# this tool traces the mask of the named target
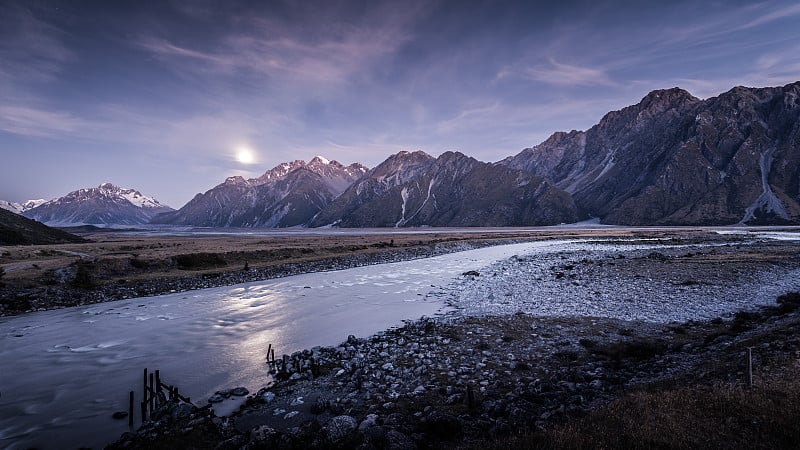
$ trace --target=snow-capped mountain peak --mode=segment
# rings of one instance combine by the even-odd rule
[[[42,204],[47,201],[44,199],[36,199],[32,200],[28,200],[24,202],[20,203],[3,200],[0,200],[0,209],[4,209],[18,214],[22,214],[24,212]]]
[[[134,189],[122,188],[111,183],[104,183],[95,188],[84,188],[71,192],[64,196],[41,204],[23,212],[25,216],[50,225],[98,224],[103,225],[127,225],[147,223],[155,214],[173,210],[170,207],[162,204],[152,197],[146,196]]]
[[[257,178],[245,180],[241,177],[230,177],[223,183],[196,197],[177,211],[162,215],[154,219],[153,223],[186,224],[209,226],[286,227],[305,225],[321,210],[329,204],[355,181],[365,174],[368,169],[357,162],[345,167],[339,162],[316,156],[308,162],[301,160],[281,163]]]

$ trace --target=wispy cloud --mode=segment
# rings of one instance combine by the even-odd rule
[[[195,62],[220,73],[234,74],[240,71],[290,82],[304,82],[316,84],[345,82],[396,51],[412,37],[408,28],[418,14],[422,14],[424,9],[421,5],[407,5],[387,11],[385,6],[377,8],[354,23],[344,24],[340,21],[324,22],[325,12],[309,15],[306,19],[311,23],[294,23],[290,26],[280,21],[267,17],[240,17],[235,20],[235,29],[220,36],[211,44],[192,47],[179,45],[166,38],[142,37],[138,43],[141,47],[160,57],[175,70],[196,74],[195,68],[185,64]]]
[[[90,128],[90,123],[66,112],[52,111],[21,106],[0,105],[0,130],[14,134],[35,137],[63,137],[69,135],[81,134]]]
[[[742,29],[757,27],[763,25],[779,20],[800,16],[800,4],[796,4],[792,5],[783,5],[776,9],[765,12],[760,15],[756,11],[756,17],[754,17],[748,22],[741,26]],[[769,5],[769,2],[765,2],[754,6],[761,8]]]
[[[74,59],[74,54],[62,42],[65,32],[61,29],[38,18],[34,11],[25,7],[10,3],[5,5],[0,5],[0,71],[0,77],[3,81],[29,85],[36,82],[43,82],[53,80],[60,71],[63,64]]]
[[[613,81],[605,70],[600,68],[586,67],[561,63],[555,60],[555,58],[549,58],[547,64],[540,64],[532,67],[514,68],[506,68],[500,71],[497,75],[497,79],[512,78],[519,78],[560,86],[616,86],[617,83]]]

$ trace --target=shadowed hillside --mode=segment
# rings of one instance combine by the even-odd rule
[[[49,244],[68,243],[85,242],[85,239],[63,231],[49,227],[39,222],[5,210],[0,209],[0,245],[26,245]]]

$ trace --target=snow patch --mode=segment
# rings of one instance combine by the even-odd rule
[[[408,197],[408,191],[407,187],[403,187],[401,191],[402,204],[401,207],[401,218],[395,225],[395,227],[399,227],[403,225],[406,221],[405,216],[406,208]]]
[[[789,216],[784,206],[772,190],[768,180],[769,176],[769,172],[773,162],[775,147],[773,147],[763,153],[759,161],[762,185],[763,190],[761,195],[749,206],[745,209],[745,214],[739,224],[744,224],[753,219],[755,212],[761,209],[774,214],[783,219],[789,220]]]

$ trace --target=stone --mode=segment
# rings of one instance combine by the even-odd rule
[[[342,443],[347,438],[355,431],[358,425],[356,419],[351,416],[345,415],[340,415],[332,418],[325,427],[326,436],[331,443],[336,444]]]
[[[185,403],[181,403],[172,409],[171,416],[173,420],[179,420],[189,418],[194,411],[195,408],[191,405]]]
[[[322,413],[329,408],[331,402],[327,400],[320,397],[316,399],[310,407],[310,413],[317,415]]]
[[[237,435],[221,442],[214,447],[215,450],[233,450],[241,448],[243,445],[247,444],[247,438],[241,435]]]
[[[250,430],[250,439],[252,442],[259,443],[275,442],[279,437],[279,433],[273,428],[266,425],[260,425]]]
[[[378,424],[376,423],[378,416],[375,414],[368,414],[363,421],[359,424],[358,429],[358,430],[362,432],[368,428],[376,426]]]
[[[418,447],[414,443],[412,439],[408,436],[396,430],[393,429],[386,432],[385,439],[385,448],[388,450],[414,450]]]
[[[236,387],[231,391],[231,395],[236,396],[244,396],[249,394],[249,390],[244,387]]]
[[[117,411],[112,414],[112,418],[115,419],[123,419],[129,416],[127,411]]]

